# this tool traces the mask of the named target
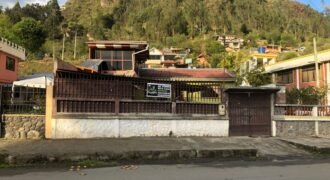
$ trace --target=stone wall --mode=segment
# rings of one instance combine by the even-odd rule
[[[4,115],[1,117],[2,121],[2,137],[4,137],[8,139],[39,139],[44,138],[45,132],[45,116],[35,115]]]
[[[277,136],[286,137],[306,136],[315,136],[315,123],[311,121],[277,121],[276,124],[276,134]]]
[[[321,121],[318,123],[319,131],[319,136],[329,136],[330,138],[330,121]]]
[[[273,122],[275,125],[273,128],[273,132],[275,132],[276,136],[285,137],[300,137],[298,136],[305,137],[318,136],[323,137],[325,136],[330,137],[330,117],[317,117],[305,116],[307,117],[301,116],[289,116],[285,117],[275,118]]]

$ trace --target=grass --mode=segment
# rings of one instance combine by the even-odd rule
[[[19,77],[21,77],[34,74],[37,73],[49,73],[53,72],[54,64],[53,60],[49,59],[47,60],[27,60],[19,63]],[[75,61],[67,61],[70,63],[76,65],[80,64],[83,61],[77,60]]]

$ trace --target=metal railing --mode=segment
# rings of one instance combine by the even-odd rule
[[[223,101],[223,84],[219,82],[189,81],[180,81],[158,80],[128,77],[105,75],[62,70],[58,70],[55,77],[54,88],[54,96],[56,104],[56,113],[145,113],[161,113],[184,114],[219,114],[219,106]],[[154,84],[162,84],[168,87],[170,92],[168,96],[154,96],[156,97],[147,96],[149,83]]]
[[[45,114],[45,93],[46,93],[45,89],[36,88],[28,87],[20,87],[16,86],[13,91],[12,86],[3,86],[2,88],[2,92],[0,96],[1,100],[1,106],[0,104],[2,114]]]
[[[276,104],[275,107],[274,115],[291,116],[330,116],[330,106],[311,105],[301,105],[283,104],[285,105]]]

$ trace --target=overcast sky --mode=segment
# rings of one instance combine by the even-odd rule
[[[36,3],[38,3],[42,5],[48,4],[46,3],[50,0],[19,0],[19,1],[22,7],[23,6],[27,4]],[[0,0],[0,6],[4,7],[4,8],[8,7],[12,7],[17,1],[18,0]],[[67,0],[58,0],[58,1],[60,5],[60,6],[64,4]]]
[[[307,4],[308,4],[315,9],[319,11],[323,11],[323,6],[321,2],[323,1],[321,0],[298,0],[296,1],[301,2]],[[19,0],[21,4],[21,6],[23,6],[30,3],[38,3],[43,5],[47,3],[49,1],[47,0]],[[0,0],[0,6],[3,6],[4,8],[8,7],[12,7],[17,1],[18,0]],[[64,4],[67,0],[58,0],[60,6]],[[326,5],[330,6],[330,0],[322,0],[324,1]]]

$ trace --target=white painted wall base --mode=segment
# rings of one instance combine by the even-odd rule
[[[168,136],[172,130],[174,136],[228,136],[229,124],[228,120],[198,120],[194,119],[192,120],[186,119],[180,120],[174,119],[158,120],[124,119],[87,119],[66,119],[63,118],[59,119],[53,119],[52,128],[52,138],[55,139],[80,138],[99,138],[122,137],[152,136]]]

